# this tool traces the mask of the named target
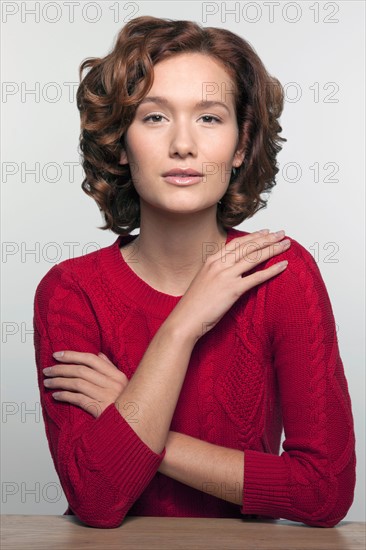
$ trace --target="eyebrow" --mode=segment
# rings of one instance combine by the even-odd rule
[[[195,107],[198,108],[207,108],[215,106],[219,106],[224,107],[230,114],[230,111],[228,107],[225,103],[219,101],[207,100],[203,100],[201,101],[196,103]],[[151,103],[161,104],[166,106],[169,105],[169,101],[165,98],[160,96],[149,96],[147,97],[146,97],[141,101],[139,105],[146,103],[153,102]]]

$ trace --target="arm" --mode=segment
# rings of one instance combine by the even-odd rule
[[[189,486],[221,499],[226,500],[235,504],[242,505],[243,484],[244,452],[212,444],[178,432],[170,431],[166,444],[166,454],[158,470],[161,473]]]
[[[252,450],[245,450],[244,488],[242,513],[279,517],[315,526],[332,527],[345,517],[353,501],[355,481],[355,441],[351,403],[337,340],[334,317],[327,290],[316,262],[307,250],[292,238],[292,246],[284,255],[289,262],[287,270],[278,278],[269,282],[260,292],[264,292],[263,301],[266,305],[264,316],[266,333],[270,339],[273,355],[273,366],[276,372],[285,436],[282,455],[277,456]]]
[[[261,288],[260,292],[267,293],[263,301],[266,305],[267,324],[265,330],[272,340],[274,363],[277,373],[285,434],[284,452],[279,456],[248,449],[243,452],[211,444],[180,433],[170,432],[166,444],[166,454],[159,468],[160,472],[190,486],[228,501],[240,504],[242,513],[284,518],[313,526],[332,527],[345,517],[352,503],[355,483],[355,442],[351,404],[337,341],[333,314],[327,291],[317,266],[311,255],[294,240],[291,250],[286,253],[289,265],[285,274]],[[238,495],[239,486],[242,492]]]
[[[207,331],[216,324],[242,293],[280,272],[278,265],[263,271],[259,276],[237,277],[244,271],[249,271],[253,264],[238,265],[236,254],[232,254],[238,244],[244,246],[243,260],[249,258],[251,251],[247,244],[254,241],[264,250],[257,263],[280,252],[283,248],[273,246],[282,236],[274,234],[265,237],[258,232],[234,240],[228,245],[224,263],[220,252],[210,256],[190,285],[189,289],[156,333],[128,385],[117,399],[116,403],[112,403],[94,420],[85,409],[81,410],[69,403],[55,401],[51,392],[44,388],[42,369],[54,363],[52,352],[66,350],[97,355],[100,346],[99,327],[87,296],[80,287],[72,272],[73,263],[54,266],[42,280],[36,291],[34,321],[36,357],[39,384],[47,434],[54,463],[70,505],[82,521],[92,525],[108,527],[118,526],[132,505],[150,482],[165,453],[164,445],[194,345],[201,336],[203,328]],[[124,415],[129,416],[131,401],[139,411],[138,422],[131,427]]]
[[[116,406],[122,417],[128,417],[130,410],[128,404],[132,402],[137,406],[136,418],[137,422],[131,426],[140,438],[156,453],[162,452],[167,438],[171,422],[185,377],[195,339],[183,331],[183,324],[178,321],[178,306],[169,316],[156,333],[128,384],[116,402]]]
[[[56,401],[52,396],[52,392],[44,387],[42,369],[56,363],[51,353],[68,349],[96,354],[100,351],[100,328],[87,298],[71,274],[59,266],[54,266],[46,275],[37,287],[34,303],[34,343],[41,403],[46,432],[53,461],[67,499],[74,513],[85,523],[97,527],[116,527],[120,525],[132,504],[136,501],[154,476],[165,454],[165,448],[159,453],[154,452],[137,433],[136,424],[130,424],[112,403],[96,420],[87,412],[68,403]],[[172,364],[184,366],[184,358],[189,359],[188,350],[184,356],[180,345],[172,346],[170,342],[165,355]],[[158,342],[159,346],[165,341],[161,338],[151,342]],[[137,424],[144,425],[142,416]],[[171,393],[173,399],[180,393]],[[163,429],[159,437],[164,438]],[[177,375],[175,383],[180,384]],[[160,362],[164,364],[161,353]],[[177,356],[175,364],[174,352]]]
[[[238,272],[249,271],[253,264],[253,259],[248,263],[252,248],[245,243],[264,247],[259,263],[266,257],[275,255],[285,248],[278,242],[284,235],[268,235],[258,232],[235,240],[227,247],[224,263],[221,251],[210,256],[199,271],[186,292],[157,332],[129,383],[115,403],[122,416],[128,415],[128,402],[136,403],[138,410],[138,421],[133,428],[137,433],[154,452],[161,452],[167,439],[171,422],[186,374],[191,354],[196,342],[208,327],[212,328],[228,310],[241,294],[264,280],[278,273],[278,261],[274,267],[262,272],[259,280],[254,276],[238,278]],[[241,262],[238,261],[236,250],[241,243],[244,245],[240,256]],[[279,244],[276,249],[275,243]]]

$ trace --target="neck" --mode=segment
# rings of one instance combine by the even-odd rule
[[[178,294],[187,287],[204,263],[209,255],[218,251],[225,245],[228,232],[218,225],[216,218],[216,206],[205,211],[201,211],[188,215],[180,216],[175,213],[158,212],[153,211],[149,208],[148,212],[142,208],[141,212],[140,233],[133,243],[134,249],[134,257],[138,259],[136,267],[142,276],[144,274],[157,285],[172,289]]]

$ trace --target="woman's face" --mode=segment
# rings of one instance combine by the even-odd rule
[[[141,200],[157,208],[179,213],[195,212],[215,205],[225,193],[229,183],[232,166],[238,167],[243,161],[244,154],[238,151],[238,130],[235,111],[233,85],[231,79],[224,69],[212,58],[198,53],[183,53],[159,62],[154,67],[154,81],[152,87],[137,109],[133,120],[124,137],[125,148],[120,157],[120,164],[129,163],[133,182]],[[199,179],[195,179],[191,185],[177,185],[165,179],[164,174],[170,170],[189,169],[195,170],[204,176]],[[220,102],[216,104],[198,105],[201,101]],[[147,99],[151,97],[163,98],[164,102]]]

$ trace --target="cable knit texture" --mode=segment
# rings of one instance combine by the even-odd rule
[[[43,417],[51,455],[69,505],[65,514],[75,514],[87,525],[105,528],[118,527],[126,516],[169,516],[190,517],[281,518],[321,527],[332,527],[346,516],[354,497],[356,457],[352,408],[337,339],[334,317],[328,294],[317,264],[309,252],[293,238],[288,250],[254,267],[250,274],[285,259],[290,262],[285,270],[242,295],[225,314],[217,325],[198,340],[192,352],[186,375],[171,423],[171,429],[211,443],[244,452],[244,486],[241,506],[192,488],[157,472],[167,449],[156,455],[133,431],[134,411],[125,420],[112,403],[97,419],[77,406],[54,400],[50,389],[44,388],[42,368],[58,363],[52,356],[53,351],[68,350],[104,354],[131,379],[155,333],[182,297],[163,293],[151,287],[133,271],[133,255],[126,262],[119,249],[137,235],[118,236],[113,244],[83,256],[63,261],[51,268],[38,284],[34,301],[34,346]],[[227,241],[249,233],[232,228],[228,232]],[[280,450],[282,428],[285,437]]]

